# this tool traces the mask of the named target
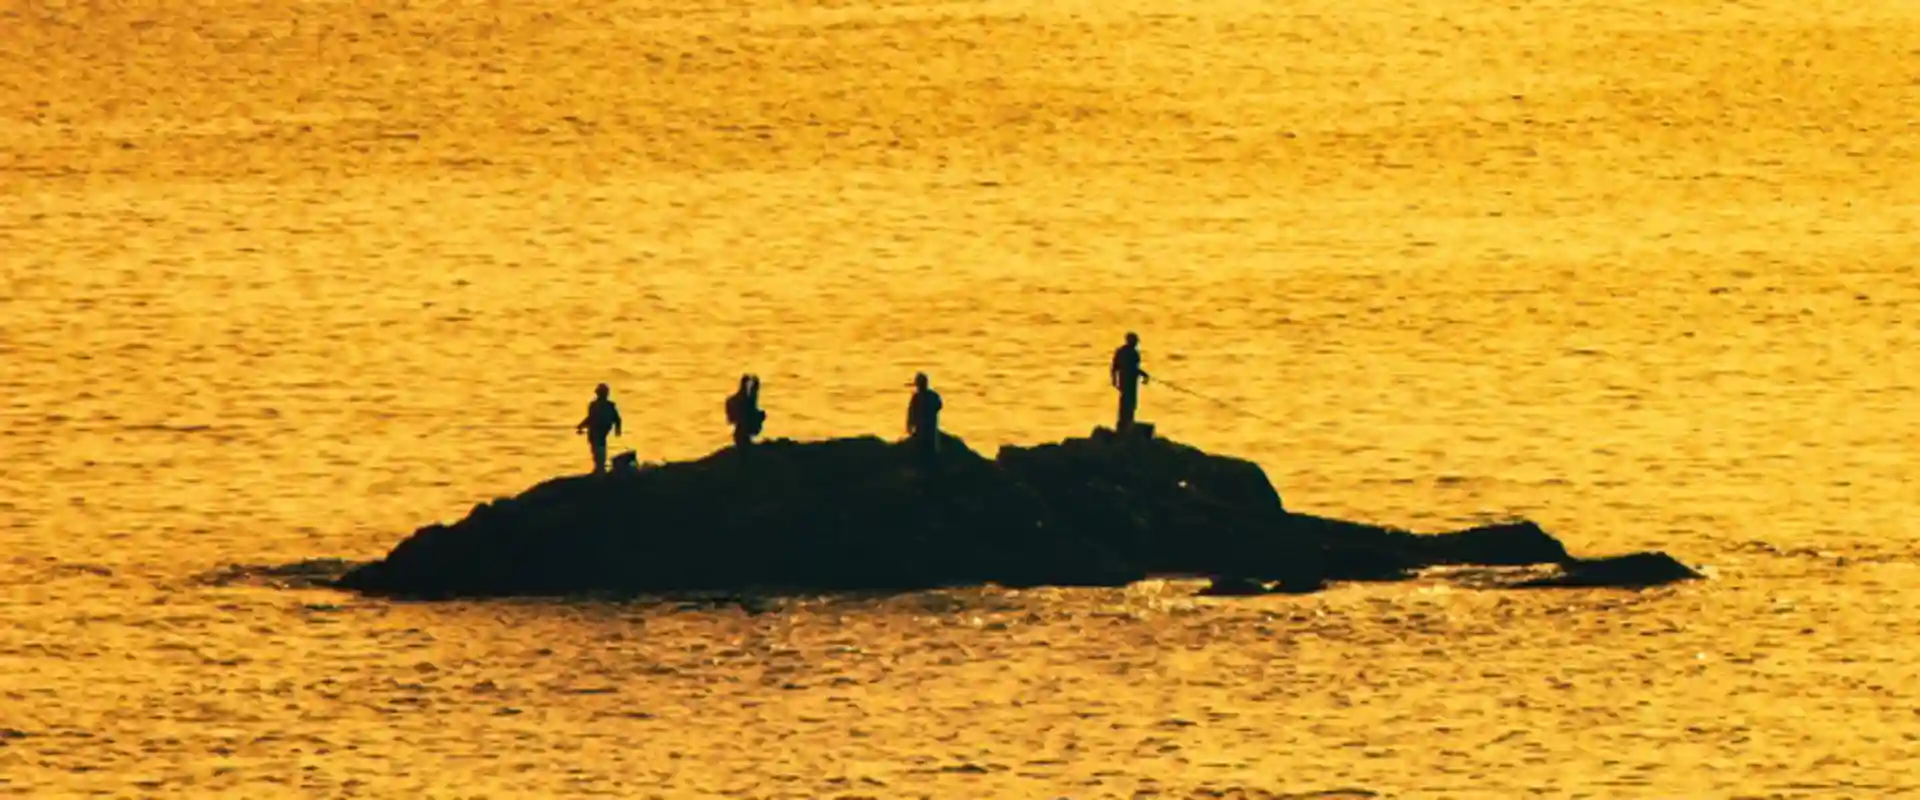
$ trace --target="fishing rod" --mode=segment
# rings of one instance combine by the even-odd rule
[[[1218,405],[1235,413],[1279,427],[1287,427],[1283,422],[1258,414],[1232,403],[1220,399],[1185,387],[1180,384],[1156,378],[1149,378],[1150,383],[1164,386],[1171,389]]]
[[[471,424],[456,424],[432,426],[429,430],[415,432],[422,438],[425,438],[458,432],[548,432],[556,434],[572,434],[577,433],[571,426],[544,424],[478,423]]]
[[[562,431],[571,430],[570,426],[547,424],[482,423],[457,423],[433,426],[437,430],[555,430]]]

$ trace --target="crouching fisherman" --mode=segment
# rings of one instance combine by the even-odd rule
[[[622,421],[616,405],[609,399],[610,388],[605,384],[599,384],[595,390],[596,398],[590,403],[585,418],[576,426],[576,433],[585,433],[589,440],[593,462],[593,474],[600,474],[606,472],[607,448],[607,437],[610,432],[616,436],[621,434]]]
[[[767,415],[759,406],[760,381],[757,376],[749,374],[741,377],[739,390],[726,400],[727,420],[733,428],[733,440],[736,447],[747,447],[762,431]]]
[[[938,421],[943,404],[939,394],[930,388],[928,376],[924,373],[917,373],[914,382],[915,391],[910,402],[907,414],[907,432],[910,441],[923,458],[930,459],[937,453],[939,436]]]

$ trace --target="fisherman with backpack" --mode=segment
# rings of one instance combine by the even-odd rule
[[[766,412],[759,407],[760,380],[754,375],[748,374],[741,377],[738,391],[726,400],[726,411],[728,422],[733,428],[733,440],[736,447],[745,447],[751,444],[753,439],[761,433],[767,416]]]

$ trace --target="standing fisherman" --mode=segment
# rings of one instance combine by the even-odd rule
[[[617,436],[621,434],[622,421],[616,406],[609,398],[610,388],[604,383],[598,385],[595,390],[596,398],[590,403],[585,417],[576,428],[576,433],[585,433],[588,437],[591,449],[595,475],[606,472],[607,440],[609,432]]]
[[[1150,382],[1150,376],[1141,368],[1141,356],[1138,349],[1139,337],[1133,331],[1125,335],[1125,344],[1115,351],[1110,370],[1110,378],[1113,386],[1120,393],[1116,433],[1126,433],[1133,425],[1138,403],[1139,384]]]
[[[936,454],[938,447],[938,420],[943,404],[939,394],[930,388],[928,376],[924,373],[917,373],[914,382],[915,391],[910,402],[907,414],[906,426],[909,439],[913,442],[924,458],[930,459]]]
[[[752,443],[753,438],[760,434],[767,416],[766,412],[759,407],[760,380],[754,375],[748,374],[741,377],[739,390],[726,401],[727,419],[734,429],[733,440],[736,447],[744,447]]]

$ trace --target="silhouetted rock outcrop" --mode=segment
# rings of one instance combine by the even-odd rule
[[[347,572],[338,585],[373,594],[428,598],[661,592],[761,588],[775,590],[915,589],[961,585],[1122,585],[1150,575],[1215,575],[1220,592],[1313,591],[1331,580],[1390,580],[1435,564],[1518,564],[1570,562],[1562,545],[1530,522],[1419,536],[1376,526],[1289,513],[1259,466],[1158,438],[1097,430],[1092,437],[1033,447],[1006,447],[990,462],[950,436],[931,463],[912,448],[869,437],[803,443],[781,440],[719,451],[699,460],[545,481],[517,497],[481,504],[459,523],[423,527],[382,559]]]
[[[1703,578],[1699,573],[1664,553],[1644,552],[1620,556],[1594,559],[1571,559],[1560,564],[1560,574],[1517,584],[1517,588],[1561,588],[1606,587],[1635,588],[1662,585]]]

